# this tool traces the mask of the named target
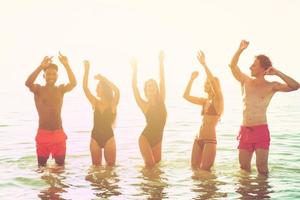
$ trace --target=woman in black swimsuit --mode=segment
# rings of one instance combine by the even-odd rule
[[[145,115],[147,124],[145,128],[139,138],[139,144],[140,150],[146,166],[153,166],[161,160],[161,150],[162,146],[163,132],[166,121],[167,113],[164,101],[165,101],[165,87],[164,72],[164,68],[163,64],[164,56],[163,52],[160,52],[159,56],[160,72],[160,79],[159,88],[156,81],[152,79],[145,82],[144,89],[145,95],[147,100],[142,99],[137,86],[137,62],[134,60],[131,62],[133,73],[132,85],[135,99],[138,105],[144,114]]]
[[[199,133],[196,137],[193,146],[192,154],[191,159],[191,163],[193,168],[198,168],[209,171],[212,166],[213,166],[216,154],[216,146],[217,142],[216,137],[216,131],[215,129],[218,122],[223,111],[223,97],[218,78],[214,77],[207,66],[205,62],[205,57],[203,52],[198,52],[198,59],[201,65],[204,67],[207,77],[204,88],[206,93],[208,94],[208,98],[202,98],[191,96],[190,92],[194,79],[198,76],[198,72],[193,72],[190,80],[186,88],[183,96],[187,100],[192,103],[202,106],[202,114],[203,118]]]
[[[119,100],[119,89],[110,81],[103,76],[97,74],[94,78],[99,80],[96,91],[97,97],[92,94],[88,88],[88,77],[90,65],[88,61],[84,61],[85,71],[83,81],[83,87],[85,94],[92,106],[94,110],[94,126],[92,132],[90,144],[90,148],[92,160],[93,165],[101,165],[102,157],[102,149],[104,149],[104,157],[106,161],[107,165],[112,166],[115,164],[116,156],[116,146],[112,126],[116,117],[116,113],[117,107]]]

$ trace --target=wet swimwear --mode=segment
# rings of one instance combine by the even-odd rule
[[[219,115],[216,111],[214,106],[214,102],[212,101],[213,102],[209,103],[209,106],[206,110],[205,106],[208,102],[204,104],[202,110],[201,115],[206,115],[215,116],[219,116]]]
[[[145,114],[147,124],[142,133],[147,139],[150,144],[152,148],[160,142],[162,141],[164,127],[165,127],[166,120],[167,114],[165,104],[161,102],[154,105],[150,105],[150,106],[148,110]]]
[[[56,158],[61,156],[65,156],[66,152],[66,141],[67,137],[63,130],[62,129],[58,130],[50,131],[51,130],[38,129],[38,130],[37,134],[35,138],[36,142],[36,148],[37,156],[40,157],[48,158],[50,154],[51,154],[53,158]]]
[[[207,144],[217,144],[217,141],[213,139],[203,139],[196,137],[195,140],[195,142],[199,145],[200,149],[203,149],[204,145]]]
[[[106,143],[110,138],[114,136],[112,125],[115,115],[110,107],[105,109],[103,112],[103,113],[96,107],[94,111],[94,126],[93,128],[91,137],[96,141],[100,148],[104,148]]]
[[[254,150],[259,148],[264,149],[269,149],[270,143],[270,133],[267,124],[261,124],[263,125],[249,126],[241,126],[240,129],[239,134],[237,138],[239,141],[238,149],[244,149],[253,152]]]

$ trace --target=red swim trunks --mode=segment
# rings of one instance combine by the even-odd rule
[[[263,125],[247,126],[241,126],[240,129],[239,134],[237,138],[239,141],[238,149],[242,149],[251,151],[252,152],[256,149],[260,149],[258,148],[265,149],[269,149],[270,143],[270,133],[267,124],[261,124]]]
[[[39,128],[35,139],[36,141],[36,148],[37,154],[39,157],[43,157],[48,158],[50,154],[51,154],[53,158],[55,158],[59,156],[64,156],[66,153],[66,141],[67,137],[63,130],[56,130],[52,131],[40,129]]]

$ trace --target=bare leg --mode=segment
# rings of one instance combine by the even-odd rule
[[[63,156],[59,156],[55,157],[55,161],[57,165],[62,166],[64,165],[65,161],[65,155],[61,155]]]
[[[265,149],[256,149],[256,166],[259,173],[263,175],[268,175],[268,160],[269,150]]]
[[[152,150],[155,162],[156,163],[160,162],[161,158],[161,150],[162,144],[161,142],[159,143],[152,148]]]
[[[241,149],[239,149],[239,158],[240,168],[248,172],[252,171],[251,170],[251,161],[253,153],[253,152],[247,150]]]
[[[65,141],[63,142],[57,143],[56,146],[55,151],[53,151],[53,155],[55,155],[54,159],[55,159],[56,164],[60,166],[63,166],[65,162],[66,152],[66,143]]]
[[[97,142],[92,138],[91,137],[90,145],[90,149],[92,160],[93,165],[97,165],[95,166],[101,165],[102,159],[102,151]]]
[[[202,158],[202,154],[203,150],[200,148],[198,143],[196,143],[198,142],[194,140],[193,149],[192,148],[191,162],[192,168],[199,168],[200,166],[200,165]]]
[[[202,155],[202,159],[200,167],[203,170],[210,171],[210,168],[213,166],[216,154],[216,144],[210,143],[205,143],[204,146]]]
[[[49,157],[44,157],[38,156],[38,166],[45,166],[47,162],[48,158]]]
[[[108,166],[113,166],[115,165],[116,157],[116,145],[114,137],[111,137],[106,143],[104,149],[104,155],[106,162]]]
[[[48,149],[47,145],[42,144],[38,143],[36,143],[36,152],[38,161],[38,165],[39,167],[41,166],[45,166],[47,163],[47,161],[49,157],[50,153]],[[46,154],[44,153],[47,152]]]
[[[145,165],[150,167],[155,165],[155,161],[151,147],[146,137],[142,135],[141,135],[139,139],[139,143],[140,151],[144,160],[145,164]]]

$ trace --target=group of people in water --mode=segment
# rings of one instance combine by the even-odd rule
[[[262,174],[268,174],[268,160],[270,140],[270,135],[267,122],[266,112],[272,96],[277,92],[289,92],[299,89],[300,85],[298,82],[272,66],[270,59],[264,55],[256,56],[254,62],[250,67],[251,77],[241,71],[237,64],[241,53],[248,47],[249,42],[242,40],[230,63],[230,69],[235,79],[239,81],[242,88],[243,100],[243,119],[238,136],[239,143],[238,147],[240,168],[250,172],[252,154],[256,153],[256,164],[258,172]],[[41,63],[28,78],[25,84],[34,95],[35,104],[39,115],[39,125],[36,136],[36,151],[39,166],[45,166],[50,155],[55,159],[56,164],[64,165],[66,150],[66,141],[67,137],[63,129],[61,115],[61,111],[64,94],[72,90],[77,84],[76,79],[69,65],[67,57],[59,53],[59,60],[65,68],[69,79],[69,83],[60,85],[55,84],[58,77],[58,66],[52,62],[52,57],[45,57]],[[204,86],[207,97],[197,97],[190,94],[193,82],[198,77],[198,72],[193,72],[184,92],[183,97],[189,102],[202,106],[202,123],[199,132],[196,137],[192,148],[191,163],[192,167],[210,171],[215,159],[217,142],[216,127],[224,109],[224,103],[221,86],[219,79],[213,75],[206,63],[204,53],[200,51],[197,56],[199,62],[202,66],[207,76]],[[118,87],[104,76],[99,74],[93,77],[99,81],[96,90],[96,95],[92,94],[88,86],[90,64],[86,59],[84,65],[83,90],[94,111],[94,126],[91,134],[90,149],[93,165],[101,165],[103,156],[108,166],[113,166],[116,161],[116,145],[114,137],[113,126],[116,117],[120,94]],[[167,113],[165,102],[164,55],[162,51],[159,55],[159,83],[152,79],[146,81],[144,85],[144,92],[146,99],[142,99],[137,83],[137,60],[131,60],[132,72],[132,83],[133,93],[137,104],[145,116],[146,120],[146,126],[139,138],[140,151],[146,166],[153,166],[161,160],[162,143],[164,128],[166,123]],[[35,84],[35,80],[43,70],[46,85]],[[265,75],[273,75],[279,77],[284,83],[274,81],[270,82],[265,79]]]

